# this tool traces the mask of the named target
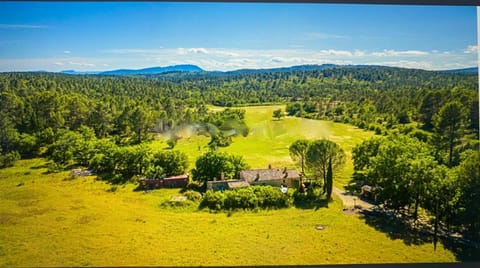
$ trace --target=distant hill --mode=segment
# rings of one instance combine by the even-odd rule
[[[122,69],[99,72],[91,71],[78,72],[73,70],[65,70],[60,72],[64,74],[79,75],[156,75],[191,76],[188,74],[195,75],[217,76],[230,75],[254,74],[271,73],[282,73],[304,71],[322,71],[328,69],[348,68],[359,69],[375,68],[396,69],[406,69],[404,68],[383,66],[377,65],[339,65],[333,64],[311,65],[300,65],[288,67],[257,69],[241,69],[230,71],[206,71],[195,65],[186,64],[182,65],[178,65],[162,67],[153,67],[141,69]],[[456,74],[462,74],[473,75],[478,74],[478,67],[472,67],[470,68],[459,69],[436,71],[438,72]]]
[[[281,72],[302,71],[309,71],[320,70],[336,68],[344,67],[346,66],[331,64],[324,64],[320,65],[302,65],[287,67],[274,68],[260,69],[242,69],[231,71],[224,72],[227,74],[247,74],[271,72]]]
[[[449,73],[466,74],[478,74],[478,67],[471,67],[469,68],[457,69],[441,71],[444,72]]]
[[[100,73],[98,72],[92,71],[78,72],[74,70],[64,70],[60,72],[64,74],[79,75],[96,74]]]
[[[159,74],[171,72],[201,72],[204,70],[199,67],[195,65],[173,65],[175,66],[159,67],[154,67],[142,69],[123,69],[108,71],[100,72],[97,74],[106,75],[138,75]]]

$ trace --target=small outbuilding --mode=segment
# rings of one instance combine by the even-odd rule
[[[188,173],[186,174],[162,178],[149,178],[143,177],[139,179],[140,187],[143,188],[147,188],[151,189],[158,188],[182,188],[186,187],[189,181],[189,175]]]
[[[363,185],[361,188],[361,190],[360,195],[365,198],[376,201],[377,195],[376,197],[375,191],[375,187],[373,187],[369,185]]]

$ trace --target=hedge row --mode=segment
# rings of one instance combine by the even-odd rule
[[[266,186],[250,186],[252,187],[240,188],[222,192],[209,190],[205,193],[200,206],[203,208],[207,207],[212,210],[223,210],[246,209],[266,208],[269,209],[285,208],[290,206],[292,202],[290,193],[283,194],[278,187]]]

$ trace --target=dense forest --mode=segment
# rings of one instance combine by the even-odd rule
[[[169,133],[169,146],[174,149],[177,139],[176,130],[186,125],[193,126],[196,133],[211,137],[209,145],[212,150],[219,146],[228,146],[235,135],[248,135],[249,128],[244,121],[244,112],[236,106],[285,103],[287,115],[346,123],[374,131],[378,137],[358,145],[353,152],[355,173],[352,182],[357,188],[365,184],[374,186],[378,200],[396,211],[409,207],[407,212],[417,216],[419,206],[427,209],[440,221],[472,237],[480,238],[480,210],[475,205],[480,196],[479,169],[479,104],[477,75],[445,73],[411,69],[383,67],[342,67],[322,70],[300,70],[288,72],[219,73],[172,73],[138,76],[76,75],[50,73],[0,73],[0,167],[10,166],[19,158],[46,157],[53,160],[51,171],[60,170],[75,165],[87,166],[111,182],[124,182],[137,175],[164,176],[182,174],[188,166],[186,156],[178,151],[153,151],[144,144],[158,133]],[[222,112],[210,111],[206,105],[230,107]]]

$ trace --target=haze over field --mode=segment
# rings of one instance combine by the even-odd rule
[[[0,71],[60,71],[73,69],[77,71],[100,71],[120,69],[138,69],[153,66],[168,66],[180,64],[195,64],[208,71],[217,70],[223,71],[247,68],[268,68],[308,64],[366,64],[428,69],[432,70],[455,69],[477,66],[476,7],[435,6],[338,5],[328,4],[200,3],[99,3],[11,3],[1,2],[0,11]]]

